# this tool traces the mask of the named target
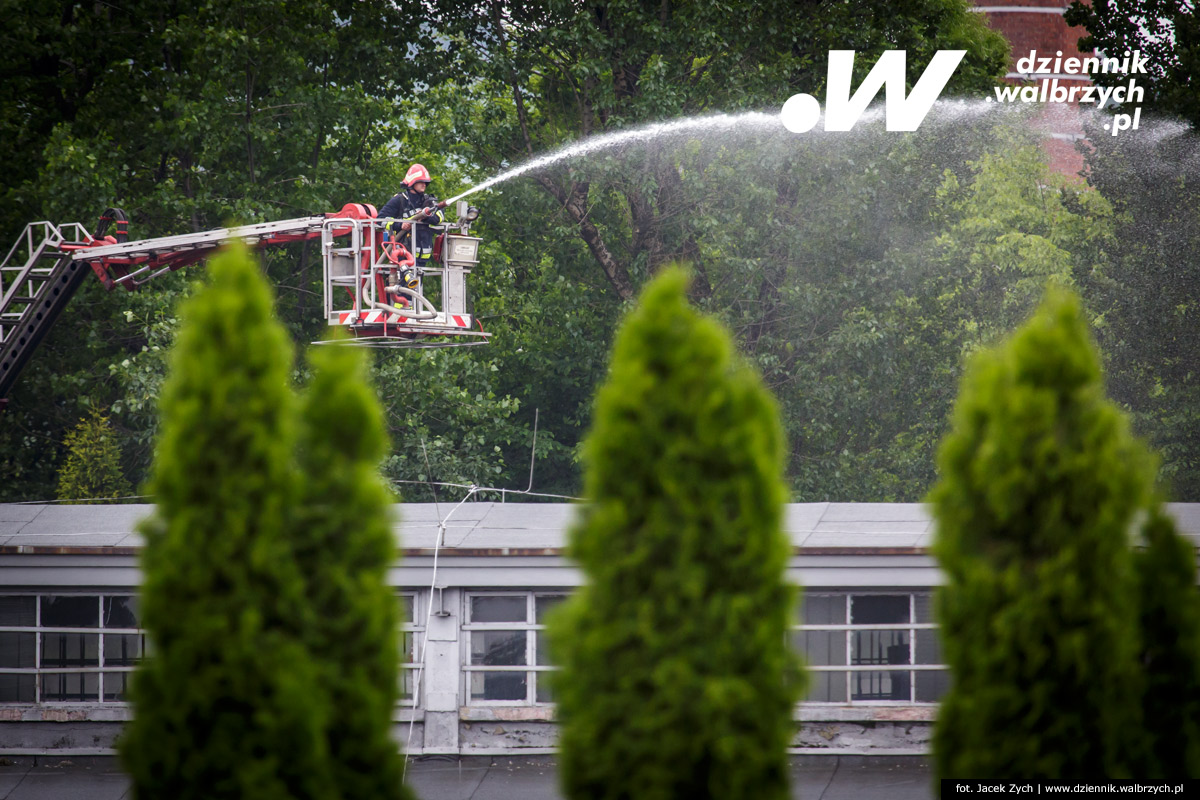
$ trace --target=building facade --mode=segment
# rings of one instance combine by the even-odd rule
[[[413,754],[551,753],[556,743],[553,696],[546,678],[555,668],[546,653],[544,614],[583,582],[563,550],[574,507],[566,504],[466,503],[459,506],[423,504],[398,505],[395,529],[404,557],[388,574],[401,608],[404,661],[398,678],[403,696],[394,713],[396,739]],[[941,658],[931,600],[942,576],[928,551],[933,525],[921,504],[814,504],[788,505],[784,526],[794,545],[788,574],[804,591],[792,639],[811,671],[809,695],[796,707],[795,753],[892,754],[927,753],[938,702],[951,680]],[[0,505],[0,754],[109,754],[131,710],[125,699],[129,678],[147,647],[138,611],[140,538],[134,529],[150,506]],[[1200,538],[1200,505],[1182,504],[1171,509],[1188,535]]]

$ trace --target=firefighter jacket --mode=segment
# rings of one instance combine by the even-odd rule
[[[410,190],[406,190],[393,196],[380,210],[377,218],[385,220],[389,218],[397,220],[407,219],[423,208],[434,207],[433,211],[425,218],[426,222],[416,226],[416,248],[423,254],[431,252],[434,235],[428,224],[442,224],[445,220],[444,210],[436,208],[437,199],[428,193],[416,193]],[[408,248],[412,248],[411,230],[403,233],[396,232],[392,235]]]

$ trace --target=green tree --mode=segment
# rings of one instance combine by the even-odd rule
[[[154,3],[146,0],[96,7],[67,0],[12,0],[4,9],[13,26],[5,30],[0,61],[0,127],[5,155],[17,172],[5,183],[3,233],[9,238],[31,219],[87,220],[108,205],[122,205],[133,215],[134,229],[158,234],[217,227],[231,217],[252,221],[336,210],[372,183],[366,169],[394,134],[389,124],[393,105],[411,78],[404,47],[395,47],[396,32],[409,29],[421,12],[378,0],[352,4],[337,0],[218,0],[200,5]]]
[[[0,34],[0,153],[12,167],[0,191],[0,235],[6,248],[30,220],[79,221],[92,228],[100,210],[116,204],[130,212],[132,237],[143,238],[216,228],[232,217],[253,222],[333,211],[352,201],[378,202],[395,190],[400,159],[408,157],[394,102],[407,91],[412,74],[396,33],[417,28],[421,10],[379,0],[349,3],[338,0],[218,0],[200,5],[133,0],[116,6],[61,1],[13,0],[3,6],[8,25]],[[95,280],[87,281],[25,370],[0,423],[0,495],[7,499],[42,498],[53,494],[61,441],[89,405],[108,408],[122,434],[129,479],[140,486],[148,472],[157,421],[152,409],[165,373],[164,354],[175,334],[174,306],[186,292],[184,276],[163,276],[135,292],[104,293]],[[266,254],[267,271],[283,298],[278,311],[296,338],[311,341],[320,335],[319,244],[309,242]]]
[[[609,379],[598,395],[595,421],[585,447],[587,507],[571,534],[571,551],[589,580],[551,622],[551,642],[562,668],[553,685],[562,723],[561,762],[564,790],[571,798],[787,798],[786,750],[793,731],[792,710],[803,682],[785,640],[791,621],[794,591],[783,575],[790,547],[782,531],[782,439],[773,402],[753,372],[736,360],[729,334],[688,306],[686,274],[670,269],[649,285],[616,339]]]
[[[985,146],[981,127],[959,120],[952,131],[925,124],[920,137],[882,136],[866,129],[838,137],[790,137],[764,113],[757,124],[662,137],[578,158],[475,196],[485,211],[478,230],[497,243],[475,285],[487,326],[497,332],[489,356],[500,369],[499,391],[541,411],[541,424],[562,448],[539,464],[539,485],[549,474],[565,493],[578,493],[577,468],[559,454],[570,454],[588,426],[591,392],[603,378],[604,360],[623,301],[664,263],[683,257],[695,265],[692,300],[727,323],[780,399],[792,449],[788,472],[796,492],[811,499],[917,499],[930,484],[934,435],[904,415],[943,419],[950,395],[925,405],[880,401],[882,391],[897,393],[931,383],[890,351],[881,333],[881,291],[911,290],[912,279],[881,259],[893,241],[905,247],[929,229],[928,203],[945,168],[966,175],[965,162]],[[884,48],[905,47],[914,73],[938,48],[963,47],[970,53],[953,90],[988,86],[1007,64],[1007,45],[960,2],[891,4],[884,14],[873,3],[733,6],[615,3],[566,7],[548,1],[519,9],[500,4],[442,15],[442,26],[463,41],[451,54],[464,65],[447,72],[477,77],[469,86],[439,87],[431,94],[443,108],[418,133],[434,150],[457,150],[464,185],[567,141],[671,118],[776,106],[794,90],[822,92],[828,47],[854,46],[863,71]],[[861,365],[873,375],[846,374]]]
[[[107,417],[98,409],[93,408],[88,417],[82,420],[66,438],[64,444],[68,452],[67,458],[60,471],[57,496],[59,500],[86,502],[96,499],[125,497],[131,493],[130,486],[121,469],[121,449]]]
[[[1200,341],[1194,267],[1200,254],[1200,191],[1200,178],[1194,164],[1194,137],[1166,130],[1136,137],[1112,137],[1097,118],[1086,125],[1091,145],[1085,152],[1088,182],[1106,197],[1117,211],[1116,235],[1110,246],[1112,267],[1086,296],[1104,325],[1097,333],[1106,356],[1113,398],[1131,411],[1136,428],[1162,456],[1161,478],[1171,486],[1172,496],[1183,501],[1200,498],[1200,372],[1195,369],[1193,355]],[[1094,76],[1095,82],[1113,87],[1133,79],[1147,91],[1142,128],[1154,129],[1165,124],[1154,114],[1180,117],[1193,125],[1200,124],[1200,102],[1194,87],[1200,78],[1200,21],[1193,3],[1182,0],[1096,0],[1089,4],[1074,2],[1065,14],[1070,24],[1083,26],[1089,34],[1079,41],[1081,49],[1096,49],[1118,58],[1137,49],[1145,60],[1146,74],[1107,73]]]
[[[951,88],[959,91],[989,87],[1006,67],[1008,52],[1003,37],[989,30],[964,0],[907,0],[903,3],[834,3],[779,0],[749,4],[610,2],[463,3],[459,0],[439,2],[438,30],[452,40],[450,75],[469,75],[487,107],[456,101],[447,132],[470,151],[472,161],[491,167],[524,159],[569,140],[639,124],[704,113],[777,107],[796,90],[823,94],[829,49],[850,48],[859,51],[855,69],[860,79],[883,49],[906,49],[914,76],[939,49],[962,48],[969,52]],[[613,163],[603,174],[539,173],[534,180],[556,208],[577,247],[586,247],[593,271],[597,266],[611,294],[630,302],[642,280],[670,260],[685,257],[697,263],[693,296],[707,297],[718,278],[708,274],[698,251],[704,230],[693,224],[690,206],[696,196],[685,190],[676,158],[659,153],[639,164]],[[424,45],[415,54],[418,63],[445,63],[439,47]],[[750,139],[755,132],[739,128],[732,135]]]
[[[1176,531],[1173,519],[1157,509],[1144,526],[1143,548],[1135,553],[1135,570],[1138,582],[1142,669],[1144,674],[1145,690],[1142,706],[1145,728],[1144,764],[1138,765],[1136,776],[1160,779],[1193,778],[1200,775],[1200,600],[1196,592],[1195,546]]]
[[[234,248],[211,260],[209,284],[187,303],[161,403],[162,425],[151,488],[157,499],[156,515],[143,525],[143,620],[153,651],[136,674],[132,688],[135,716],[121,741],[121,752],[138,800],[202,798],[337,798],[323,737],[328,703],[299,632],[311,622],[303,597],[308,587],[298,566],[287,527],[298,496],[294,472],[295,400],[290,385],[291,349],[283,329],[273,318],[271,296],[256,266],[242,248]]]
[[[948,582],[936,599],[946,656],[955,680],[941,707],[934,743],[938,773],[944,777],[998,777],[1016,775],[1045,778],[1126,777],[1138,762],[1141,696],[1137,663],[1137,595],[1128,535],[1134,514],[1146,504],[1153,474],[1150,456],[1133,437],[1121,412],[1104,397],[1099,361],[1077,300],[1067,290],[1053,289],[1035,315],[1004,344],[975,355],[966,371],[954,412],[952,429],[939,453],[940,479],[930,496],[938,528],[935,550]]]
[[[314,372],[302,404],[302,430],[299,461],[304,483],[293,539],[314,616],[304,630],[304,638],[320,672],[323,688],[338,713],[329,719],[325,733],[338,789],[346,798],[410,799],[403,785],[403,761],[390,733],[397,695],[399,615],[395,596],[385,577],[397,556],[390,515],[391,496],[378,474],[378,464],[388,445],[379,405],[368,382],[364,355],[357,348],[333,344],[309,348],[309,360]]]
[[[1200,245],[1200,176],[1194,161],[1194,139],[1190,136],[1113,137],[1100,130],[1098,122],[1090,130],[1093,146],[1087,156],[1089,183],[1113,206],[1113,237],[1105,244],[1107,265],[1086,288],[1086,298],[1098,321],[1097,335],[1105,356],[1111,396],[1131,412],[1136,430],[1161,455],[1160,479],[1170,487],[1170,496],[1179,501],[1200,500],[1200,370],[1196,369],[1194,355],[1200,347],[1200,327],[1194,323],[1200,304],[1196,290]]]
[[[1083,27],[1088,33],[1078,41],[1082,52],[1101,51],[1108,56],[1123,60],[1126,52],[1139,51],[1145,61],[1145,73],[1107,71],[1092,75],[1093,81],[1102,86],[1126,85],[1132,77],[1145,91],[1148,111],[1183,117],[1194,125],[1200,123],[1200,100],[1196,98],[1195,83],[1200,77],[1200,21],[1190,0],[1093,0],[1087,3],[1074,0],[1063,15],[1069,25]]]
[[[333,210],[349,199],[382,203],[411,159],[430,165],[440,197],[527,156],[581,136],[689,114],[777,107],[794,90],[821,92],[829,47],[857,48],[860,75],[884,48],[905,48],[913,76],[937,49],[960,46],[970,51],[950,91],[983,88],[1006,67],[1005,45],[962,0],[835,4],[589,3],[473,4],[447,0],[432,15],[417,6],[320,0],[206,3],[198,7],[143,2],[98,8],[16,0],[0,60],[0,146],[15,148],[3,209],[11,233],[30,218],[79,219],[114,202],[132,213],[135,237],[213,226],[232,215],[251,221]],[[496,334],[488,348],[379,363],[375,373],[395,448],[387,474],[524,487],[533,410],[540,410],[535,489],[577,495],[580,482],[577,454],[619,315],[631,294],[663,264],[681,256],[695,263],[693,299],[733,327],[786,408],[796,489],[809,497],[914,497],[907,474],[927,475],[931,435],[893,414],[885,424],[867,425],[859,410],[885,376],[919,375],[882,345],[860,264],[874,270],[887,239],[926,229],[912,181],[915,171],[961,170],[963,135],[920,150],[930,161],[897,162],[893,145],[837,136],[796,158],[777,158],[758,129],[739,129],[727,137],[667,140],[565,165],[479,196],[488,247],[471,283],[482,323]],[[88,398],[111,411],[123,434],[130,478],[140,484],[149,462],[155,423],[150,401],[161,382],[183,280],[168,275],[130,296],[86,286],[27,369],[0,430],[0,498],[25,499],[52,492],[57,448]],[[298,340],[318,338],[316,245],[296,245],[265,258],[282,298],[279,313]],[[842,378],[849,354],[871,375]],[[809,197],[832,201],[825,218]],[[783,397],[795,385],[817,388]],[[905,405],[870,401],[882,410]]]

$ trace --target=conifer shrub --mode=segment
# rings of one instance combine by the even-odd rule
[[[1142,708],[1145,727],[1145,746],[1138,751],[1144,760],[1136,769],[1135,777],[1150,779],[1174,779],[1200,777],[1200,601],[1196,587],[1195,547],[1177,532],[1173,520],[1160,509],[1155,509],[1145,525],[1143,547],[1135,552],[1135,569],[1138,585],[1141,648],[1140,661],[1145,681]]]
[[[685,273],[671,268],[650,283],[617,337],[608,378],[597,397],[593,425],[584,449],[586,505],[570,536],[570,551],[586,575],[586,585],[551,618],[551,642],[560,670],[553,683],[561,729],[561,779],[569,798],[772,800],[788,797],[786,749],[793,732],[792,712],[803,683],[798,664],[784,641],[792,619],[794,589],[784,579],[790,546],[781,529],[783,444],[775,404],[757,376],[736,357],[729,333],[687,305]]]
[[[208,284],[187,302],[160,403],[161,426],[152,479],[157,514],[144,525],[142,612],[152,651],[133,678],[132,695],[135,715],[119,745],[136,800],[222,798],[295,800],[338,797],[330,772],[323,733],[329,711],[315,668],[298,632],[311,621],[303,597],[307,588],[286,530],[298,495],[293,459],[296,442],[294,395],[290,387],[291,348],[282,326],[273,318],[271,293],[244,248],[234,247],[210,260]]]
[[[937,526],[935,551],[948,580],[936,599],[946,657],[954,682],[941,707],[933,743],[940,777],[1065,779],[1132,776],[1141,734],[1137,623],[1138,606],[1130,537],[1135,513],[1146,506],[1154,470],[1149,455],[1133,437],[1123,416],[1104,396],[1100,364],[1077,300],[1065,289],[1052,289],[1036,314],[1005,343],[976,355],[966,369],[948,433],[939,453],[940,478],[930,497]]]
[[[386,572],[398,557],[390,521],[391,495],[377,471],[388,442],[381,410],[368,381],[363,353],[355,348],[328,345],[310,348],[309,359],[314,374],[302,401],[300,463],[304,484],[295,533],[296,553],[315,615],[303,634],[335,713],[324,731],[337,785],[345,798],[400,799],[411,797],[402,784],[404,762],[390,734],[400,672],[397,635],[399,620],[396,595],[386,582]]]
[[[64,443],[67,449],[67,459],[60,470],[57,494],[58,499],[70,502],[87,502],[91,500],[127,497],[132,491],[121,469],[121,451],[108,419],[99,409],[92,408],[87,417],[81,420],[74,430],[66,436]]]

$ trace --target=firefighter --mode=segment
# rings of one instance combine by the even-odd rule
[[[431,179],[429,171],[419,163],[410,167],[403,181],[404,191],[393,196],[381,209],[378,216],[382,221],[386,230],[411,250],[416,259],[415,270],[406,270],[403,279],[408,288],[416,289],[422,268],[429,266],[431,262],[434,234],[428,225],[444,223],[445,219],[442,209],[437,206],[437,199],[426,192]],[[411,230],[415,224],[415,241]]]

